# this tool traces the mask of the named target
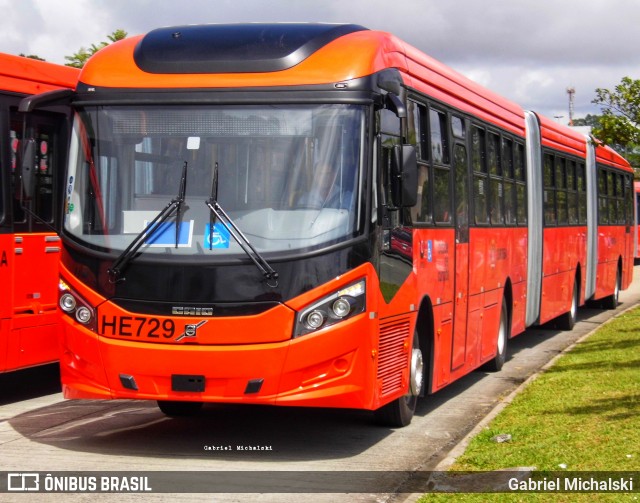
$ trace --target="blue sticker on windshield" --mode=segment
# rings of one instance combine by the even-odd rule
[[[228,229],[221,223],[215,223],[213,231],[212,233],[210,229],[210,224],[206,225],[204,236],[204,243],[205,249],[227,249],[230,245],[230,234]]]

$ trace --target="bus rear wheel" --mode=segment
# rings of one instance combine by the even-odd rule
[[[418,398],[421,394],[424,383],[424,362],[422,352],[420,348],[417,331],[414,335],[411,357],[410,372],[410,381],[409,390],[407,394],[392,401],[374,412],[376,422],[381,425],[391,427],[403,427],[409,425],[415,412]]]
[[[578,302],[579,304],[578,294],[578,285],[577,281],[574,281],[574,285],[570,310],[562,315],[558,319],[558,327],[562,330],[572,330],[576,322],[577,318]]]
[[[166,415],[172,417],[180,417],[193,415],[199,412],[203,406],[203,402],[177,401],[163,401],[159,400],[157,404],[160,410]]]
[[[506,356],[509,324],[507,304],[505,299],[503,299],[501,311],[500,319],[496,341],[496,356],[491,360],[484,364],[482,369],[491,372],[496,372],[501,370],[506,360]]]
[[[621,282],[621,275],[620,270],[618,267],[615,283],[614,290],[613,294],[603,299],[603,305],[605,309],[616,309],[619,303],[619,295],[621,287],[620,288]]]

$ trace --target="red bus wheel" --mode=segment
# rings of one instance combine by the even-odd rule
[[[577,317],[578,303],[579,302],[578,297],[578,282],[574,280],[574,285],[570,310],[562,315],[558,319],[558,327],[562,330],[572,330],[576,322]]]
[[[409,425],[414,414],[418,398],[424,385],[424,369],[423,356],[419,344],[419,340],[417,332],[414,335],[410,367],[410,381],[409,390],[407,394],[374,411],[375,419],[378,424],[390,427],[403,427]]]
[[[508,332],[509,323],[507,306],[505,298],[503,300],[500,319],[496,340],[496,354],[494,358],[486,363],[482,369],[492,372],[496,372],[502,369],[506,359]]]
[[[613,294],[603,299],[603,305],[605,309],[616,309],[618,305],[619,301],[619,295],[621,287],[620,288],[621,282],[621,276],[620,269],[618,269],[615,282],[614,290]]]

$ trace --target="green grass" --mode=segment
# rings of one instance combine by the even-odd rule
[[[635,309],[620,316],[600,329],[557,360],[555,364],[527,386],[485,429],[471,441],[466,451],[451,468],[452,471],[488,471],[520,467],[535,467],[539,472],[580,471],[640,471],[640,309]],[[524,494],[495,493],[491,494],[425,494],[420,502],[447,500],[470,501],[593,501],[595,495],[570,493]],[[635,494],[596,494],[597,501],[640,501],[636,477]],[[512,434],[511,442],[497,443],[491,440],[496,434]]]

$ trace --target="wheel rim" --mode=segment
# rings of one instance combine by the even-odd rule
[[[578,286],[574,285],[574,291],[571,308],[570,315],[571,313],[571,318],[574,319],[576,318],[578,306],[577,307],[578,302],[577,297],[577,287]]]
[[[424,365],[422,353],[420,348],[413,348],[412,351],[410,378],[410,391],[412,396],[418,396],[421,391],[423,379]]]
[[[504,314],[501,317],[499,328],[497,341],[497,345],[498,355],[502,355],[504,352],[506,344],[506,332]]]

